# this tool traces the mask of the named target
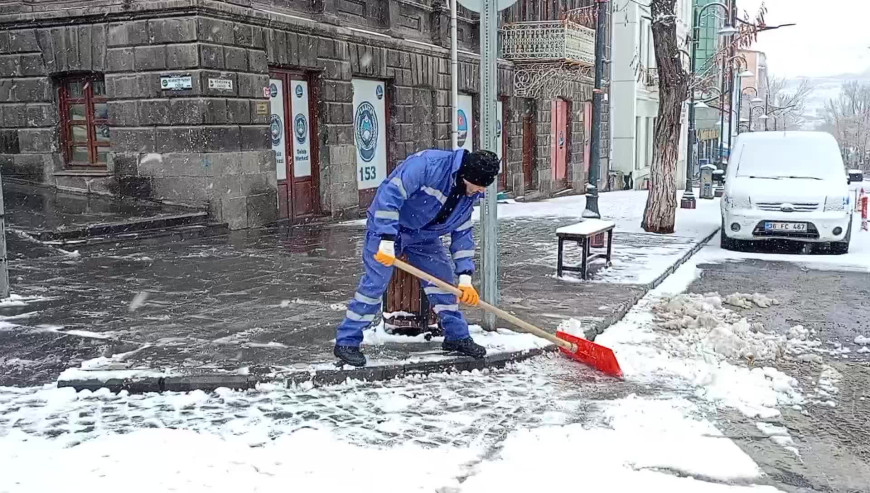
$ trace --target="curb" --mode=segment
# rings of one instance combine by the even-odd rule
[[[652,282],[638,285],[644,287],[644,292],[633,299],[619,306],[617,310],[609,316],[605,318],[600,330],[596,327],[591,330],[583,332],[587,339],[594,341],[597,336],[604,333],[606,329],[618,322],[647,294],[652,290],[659,286],[667,278],[705,246],[719,233],[720,229],[718,226],[713,232],[700,240],[688,251],[670,266],[658,277]]]
[[[229,388],[235,390],[254,389],[258,383],[272,383],[290,387],[310,382],[316,386],[339,384],[351,380],[374,382],[395,378],[444,372],[451,373],[488,369],[500,369],[511,363],[525,360],[539,355],[556,352],[556,347],[550,347],[500,353],[476,360],[469,357],[453,357],[431,362],[410,362],[349,369],[321,369],[301,370],[271,375],[203,374],[160,377],[89,379],[76,379],[57,381],[57,388],[72,388],[77,391],[86,390],[95,391],[104,387],[113,392],[127,391],[133,393],[162,392],[166,391],[185,392],[197,390],[206,391],[213,391],[219,388]]]
[[[663,272],[660,276],[650,283],[645,284],[646,290],[651,290],[657,287],[668,277],[705,246],[720,231],[721,227],[717,227],[714,231],[707,236],[703,238],[671,266]]]

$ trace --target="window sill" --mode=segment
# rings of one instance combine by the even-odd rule
[[[73,176],[96,177],[106,177],[113,176],[113,173],[108,171],[106,168],[95,168],[91,169],[69,169],[58,171],[53,174],[55,176]]]

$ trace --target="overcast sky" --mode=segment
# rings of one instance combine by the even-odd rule
[[[765,17],[768,26],[794,22],[798,25],[759,34],[758,42],[753,48],[766,52],[770,72],[777,76],[784,77],[837,75],[845,73],[859,73],[870,70],[870,30],[867,25],[870,20],[870,0],[764,0],[769,12]],[[762,0],[737,0],[739,16],[743,17],[744,9],[754,18]]]

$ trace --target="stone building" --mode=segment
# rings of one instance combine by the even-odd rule
[[[443,0],[0,0],[0,164],[4,178],[24,179],[70,190],[137,197],[207,209],[214,219],[236,229],[261,225],[283,218],[298,222],[316,217],[355,217],[368,204],[376,186],[399,161],[421,149],[450,146],[449,9]],[[591,92],[588,64],[566,63],[564,55],[543,53],[534,60],[499,60],[500,149],[506,168],[501,187],[515,196],[548,196],[565,189],[585,190],[588,162],[588,127]],[[460,135],[464,147],[477,148],[479,140],[478,24],[476,15],[460,7],[459,40]],[[593,6],[593,0],[522,0],[503,14],[503,22],[564,19],[568,9]],[[570,73],[573,79],[541,91],[541,82]],[[549,75],[541,68],[544,61],[560,67]],[[518,72],[527,76],[518,96]],[[603,133],[609,135],[605,113]]]

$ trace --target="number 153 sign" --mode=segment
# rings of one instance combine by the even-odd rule
[[[379,81],[360,79],[353,79],[354,92],[353,103],[354,113],[353,128],[358,170],[357,174],[358,190],[376,188],[387,177],[386,147],[385,88],[384,83]]]

